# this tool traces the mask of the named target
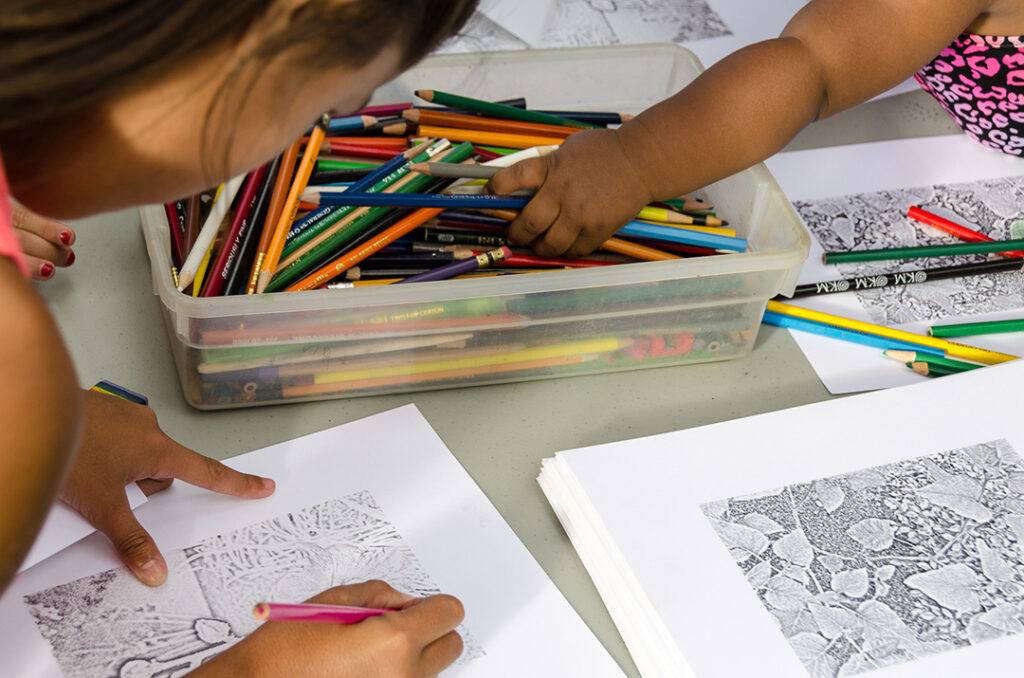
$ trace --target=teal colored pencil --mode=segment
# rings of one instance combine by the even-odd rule
[[[839,263],[948,256],[967,254],[977,254],[1010,252],[1024,249],[1024,239],[1012,240],[962,243],[958,244],[866,250],[858,250],[826,253],[823,257],[824,264]]]
[[[424,100],[453,108],[459,108],[495,117],[526,122],[531,122],[575,128],[595,128],[599,126],[548,114],[480,100],[436,90],[419,90],[414,93]]]

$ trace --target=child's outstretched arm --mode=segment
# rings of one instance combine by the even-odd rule
[[[57,494],[79,437],[82,406],[74,370],[59,334],[42,301],[10,260],[0,257],[0,308],[4,314],[0,322],[0,374],[5,382],[0,394],[0,549],[0,592],[8,584],[31,545]]]
[[[491,193],[506,194],[522,188],[539,188],[536,195],[509,228],[509,238],[513,244],[530,244],[541,256],[579,256],[594,250],[651,200],[672,199],[754,165],[778,151],[807,124],[864,101],[905,80],[934,57],[984,13],[993,0],[813,0],[792,19],[780,37],[743,48],[713,66],[682,91],[616,129],[576,132],[554,154],[520,163],[496,175],[488,185]]]

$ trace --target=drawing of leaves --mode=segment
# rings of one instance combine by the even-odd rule
[[[768,548],[769,542],[766,536],[759,531],[739,524],[719,520],[715,520],[714,525],[716,531],[734,559],[738,563],[743,563],[752,556],[758,556]]]
[[[1018,548],[1024,552],[1024,515],[1014,514],[1009,514],[1003,517],[1004,519],[1014,534]]]
[[[858,635],[862,627],[862,622],[858,615],[852,611],[840,605],[826,605],[818,603],[810,603],[808,608],[820,631],[826,638],[834,639],[844,635],[854,636]]]
[[[892,578],[895,573],[895,566],[891,565],[886,565],[876,569],[875,574],[876,578],[882,581],[887,581]]]
[[[873,657],[877,659],[894,653],[899,649],[901,644],[911,644],[916,641],[916,637],[910,629],[893,609],[884,603],[874,600],[868,600],[858,606],[857,612],[863,624],[862,636],[864,640],[862,648]]]
[[[845,498],[845,493],[838,485],[822,480],[818,480],[813,483],[813,490],[816,496],[828,513],[832,513],[841,506]]]
[[[986,523],[993,518],[992,512],[979,501],[982,493],[982,486],[977,480],[964,476],[957,476],[950,480],[945,480],[937,482],[919,489],[918,494],[931,502],[951,509],[963,517],[969,518],[981,523]]]
[[[1024,473],[1014,473],[1007,480],[1007,488],[1018,494],[1024,494]]]
[[[814,551],[802,530],[798,529],[776,540],[772,545],[772,551],[782,559],[794,564],[805,567],[811,564],[814,559]]]
[[[1012,581],[1015,576],[1015,571],[1003,558],[998,551],[994,550],[986,543],[979,539],[976,543],[976,547],[981,563],[982,571],[984,575],[994,582],[1000,583]]]
[[[729,500],[719,500],[706,503],[701,506],[701,508],[704,514],[712,518],[723,518],[729,507]]]
[[[798,657],[812,676],[835,677],[838,666],[837,660],[829,653],[829,643],[827,639],[817,634],[805,632],[792,636],[789,640]]]
[[[919,573],[907,577],[904,583],[909,587],[919,590],[942,606],[958,612],[973,612],[981,609],[980,600],[976,592],[978,585],[978,579],[973,569],[961,563],[954,563],[935,570]]]
[[[870,518],[859,521],[846,530],[848,535],[867,549],[878,551],[884,550],[892,546],[895,529],[895,524],[890,520],[874,518]]]
[[[776,621],[784,636],[788,638],[803,632],[818,633],[819,629],[810,612],[805,607],[797,610],[773,609],[769,608],[773,617]]]
[[[774,607],[785,610],[802,610],[808,602],[813,601],[813,596],[805,587],[791,578],[780,575],[775,575],[769,579],[764,596],[766,601]]]
[[[853,598],[858,598],[863,597],[867,593],[869,585],[867,568],[859,568],[859,569],[840,572],[832,574],[831,585],[834,590],[847,596]]]
[[[967,627],[967,634],[971,644],[977,644],[984,641],[1024,631],[1024,624],[1021,623],[1019,606],[1008,603],[1003,603],[989,611],[981,613],[973,617]]]
[[[761,561],[756,565],[746,574],[748,582],[755,590],[764,587],[767,583],[772,574],[772,569],[771,564],[767,561]]]
[[[868,489],[885,485],[888,481],[882,473],[875,469],[866,469],[849,474],[846,478],[849,485],[855,491],[861,491]]]
[[[770,535],[778,532],[782,532],[784,528],[772,519],[760,513],[755,512],[746,515],[740,520],[743,524],[759,531],[766,535]]]
[[[829,554],[825,554],[818,557],[818,562],[822,564],[829,572],[836,572],[841,571],[846,568],[846,561],[840,557]]]

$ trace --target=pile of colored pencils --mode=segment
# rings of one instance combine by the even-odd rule
[[[369,107],[349,117],[322,117],[308,133],[271,162],[206,193],[167,204],[175,282],[180,291],[205,297],[410,282],[584,268],[746,251],[747,242],[713,212],[713,205],[690,196],[648,206],[592,255],[578,259],[540,258],[526,249],[508,247],[507,228],[530,199],[530,195],[495,196],[484,193],[484,183],[502,169],[527,158],[537,158],[553,151],[569,136],[584,129],[621,124],[628,116],[612,113],[531,110],[522,99],[491,103],[434,90],[416,93],[432,106],[401,104]]]

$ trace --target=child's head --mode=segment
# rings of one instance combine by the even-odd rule
[[[361,106],[374,89],[416,61],[462,25],[475,6],[475,0],[9,0],[0,16],[0,147],[7,162],[14,194],[35,208],[55,216],[71,217],[142,202],[163,201],[186,195],[267,160],[296,137],[323,111],[349,112]]]

